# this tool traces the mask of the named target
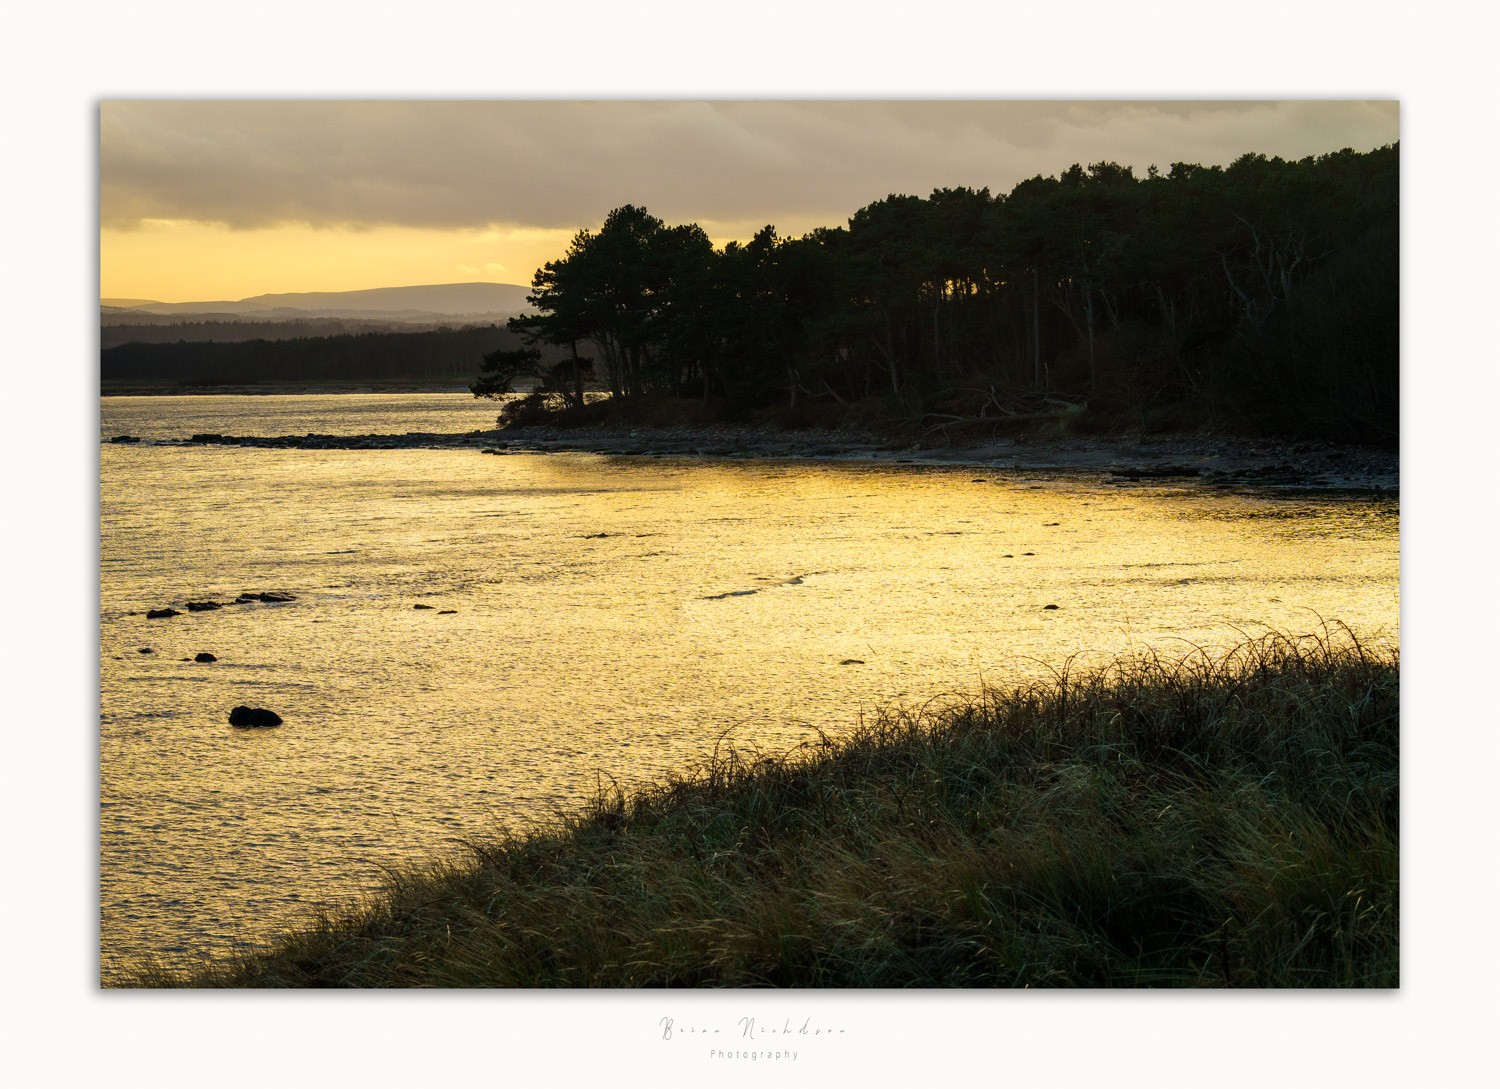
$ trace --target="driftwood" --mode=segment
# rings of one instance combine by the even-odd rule
[[[941,417],[936,414],[925,414],[923,420],[938,418],[944,420],[925,429],[924,435],[968,425],[987,425],[993,430],[1009,427],[1014,424],[1049,421],[1055,422],[1067,418],[1071,413],[1065,410],[1014,413],[1003,416],[977,416],[963,417],[953,416]]]
[[[965,389],[959,392],[982,395],[986,399],[980,406],[979,414],[967,416],[944,413],[924,413],[921,422],[939,421],[926,429],[926,434],[958,427],[983,425],[1002,426],[1023,423],[1060,420],[1086,407],[1086,401],[1065,399],[1052,394],[1026,394],[1010,399],[1009,403],[1002,401],[1000,396],[992,386],[989,390]]]

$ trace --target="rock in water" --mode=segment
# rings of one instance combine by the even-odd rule
[[[182,614],[180,612],[170,607],[161,609],[149,610],[146,615],[148,619],[165,618],[174,617]]]
[[[193,660],[200,663],[210,663],[218,661],[216,656],[211,653],[205,652],[199,652]]]
[[[279,715],[269,710],[240,705],[234,708],[229,715],[229,722],[232,726],[249,728],[254,727],[273,727],[281,725],[283,721]]]
[[[211,601],[202,601],[200,602],[188,602],[186,608],[191,612],[198,612],[216,610],[222,608],[222,603]]]
[[[422,604],[417,604],[413,605],[413,610],[432,610],[436,608],[430,605]]]

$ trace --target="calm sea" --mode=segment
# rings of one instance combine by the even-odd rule
[[[1148,646],[1167,655],[1232,644],[1269,626],[1299,634],[1341,620],[1373,639],[1397,642],[1399,512],[1394,498],[1269,497],[947,468],[630,459],[578,454],[483,456],[473,451],[307,451],[140,445],[101,446],[101,963],[105,978],[141,956],[179,965],[256,943],[321,905],[336,904],[380,884],[386,867],[456,849],[458,842],[565,812],[610,779],[627,785],[685,770],[724,743],[779,752],[886,707],[964,696],[991,684]],[[167,439],[206,430],[242,435],[462,431],[492,427],[496,407],[461,394],[103,398],[101,432]],[[147,609],[281,589],[297,598],[147,620]],[[238,703],[273,709],[286,720],[279,730],[234,730],[226,715]]]

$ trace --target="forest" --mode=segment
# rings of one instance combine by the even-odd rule
[[[519,336],[500,325],[490,325],[416,332],[370,332],[353,335],[297,336],[286,339],[193,342],[184,338],[174,343],[128,343],[101,350],[101,382],[163,383],[185,385],[235,385],[277,382],[340,381],[449,381],[460,385],[472,379],[477,361],[489,353],[518,346]]]
[[[715,247],[698,224],[671,225],[628,203],[611,211],[598,231],[580,230],[562,256],[536,271],[529,300],[536,311],[507,322],[525,344],[490,350],[471,389],[478,397],[500,397],[524,378],[537,392],[506,404],[503,420],[586,423],[635,403],[698,421],[775,422],[782,426],[882,425],[952,441],[1056,422],[1078,432],[1221,430],[1395,445],[1399,418],[1399,145],[1362,153],[1350,149],[1294,161],[1247,153],[1226,167],[1176,163],[1138,178],[1130,167],[1106,161],[1020,182],[1006,195],[968,188],[938,189],[926,198],[894,194],[857,210],[845,225],[784,238],[769,224],[747,242]],[[584,402],[590,380],[610,390],[607,402]]]
[[[120,321],[113,315],[106,315],[100,329],[100,349],[107,349],[129,343],[156,343],[276,340],[376,333],[428,332],[454,328],[454,322],[415,323],[396,321],[312,317],[296,319],[268,320],[229,316],[223,318],[203,317],[187,321],[176,315],[145,315],[132,316],[131,321]]]

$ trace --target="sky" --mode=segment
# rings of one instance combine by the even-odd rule
[[[597,227],[610,209],[631,202],[672,223],[697,222],[717,244],[746,239],[768,222],[789,236],[844,223],[859,208],[894,192],[925,196],[937,187],[965,186],[1003,193],[1028,176],[1058,174],[1072,164],[1112,160],[1144,170],[1178,161],[1225,165],[1247,151],[1294,158],[1351,147],[1361,152],[1398,140],[1399,105],[1395,100],[1026,101],[1010,100],[431,100],[105,99],[99,105],[100,296],[169,302],[238,299],[270,292],[323,291],[478,281],[528,284],[536,267],[561,255],[578,229]]]

